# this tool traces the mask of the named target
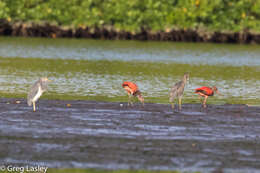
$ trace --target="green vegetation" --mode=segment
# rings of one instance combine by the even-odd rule
[[[35,22],[46,22],[63,26],[80,27],[112,27],[118,30],[122,30],[136,32],[143,28],[153,31],[166,31],[173,28],[182,29],[200,29],[210,31],[242,31],[246,29],[258,32],[260,31],[260,0],[174,0],[130,0],[128,1],[122,0],[50,0],[0,0],[0,18],[10,21]]]

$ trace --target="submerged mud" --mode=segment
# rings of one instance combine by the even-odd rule
[[[26,106],[26,100],[0,99],[0,163],[7,165],[38,165],[61,168],[71,167],[84,168],[129,169],[174,170],[197,170],[205,172],[215,170],[251,172],[260,171],[260,125],[260,108],[243,105],[209,105],[207,109],[202,109],[199,104],[184,104],[181,112],[173,112],[169,105],[148,103],[143,107],[136,103],[134,107],[127,107],[126,103],[119,103],[88,101],[74,101],[40,100],[37,106],[37,112],[33,112],[31,107]]]
[[[239,32],[229,32],[211,31],[209,32],[204,30],[198,29],[175,29],[163,31],[152,32],[149,30],[142,28],[139,32],[135,32],[119,31],[115,29],[111,26],[107,27],[99,27],[94,28],[84,27],[73,28],[69,27],[64,27],[56,25],[52,25],[48,23],[39,24],[33,23],[13,22],[9,22],[5,20],[0,20],[0,35],[7,36],[39,37],[48,37],[52,38],[61,37],[66,37],[100,39],[105,39],[136,40],[148,40],[165,41],[188,42],[203,42],[226,43],[255,43],[260,44],[260,33],[256,33],[246,30]]]

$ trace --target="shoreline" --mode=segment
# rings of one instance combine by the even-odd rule
[[[198,42],[217,43],[250,44],[260,44],[260,33],[254,33],[246,30],[238,32],[227,32],[213,31],[209,32],[204,30],[196,29],[175,29],[164,31],[151,32],[151,31],[143,29],[139,32],[118,31],[112,27],[93,28],[85,27],[80,27],[76,28],[54,25],[47,23],[42,24],[17,22],[15,23],[1,20],[0,23],[0,36],[11,36],[34,37],[61,38],[84,38],[93,39],[116,40],[128,40],[151,41],[161,41],[184,42]]]
[[[102,99],[104,100],[97,99],[97,100],[89,98],[88,99],[82,98],[72,99],[74,98],[50,98],[50,97],[45,95],[41,98],[40,99],[38,102],[44,101],[51,102],[55,101],[56,102],[77,102],[77,101],[81,102],[85,102],[104,103],[109,103],[118,104],[123,103],[121,104],[126,104],[128,103],[127,100],[114,100]],[[260,108],[260,106],[259,104],[241,103],[232,103],[228,102],[224,103],[214,103],[210,102],[206,104],[209,106],[225,106],[238,105],[248,107]],[[21,102],[26,102],[26,97],[24,96],[16,96],[18,97],[13,96],[9,96],[3,95],[5,96],[0,97],[0,103],[2,99],[3,100],[7,100],[9,104],[15,104],[16,101]],[[170,103],[168,102],[158,102],[148,101],[143,104],[147,105],[151,104],[162,105],[169,105],[170,108]],[[191,100],[193,101],[183,103],[182,105],[202,105],[196,99],[195,101]],[[137,105],[141,105],[139,101],[135,100],[134,104]],[[175,107],[177,107],[178,103],[175,102]]]
[[[208,111],[212,112],[215,109],[219,111],[220,108],[224,109],[229,108],[227,109],[232,109],[236,107],[240,109],[260,109],[260,105],[241,104],[237,103],[231,104],[232,103],[218,104],[207,104],[207,107],[205,108],[202,107],[201,103],[183,103],[182,106],[184,107],[180,112],[177,107],[178,105],[179,104],[175,103],[175,111],[173,112],[172,111],[170,103],[164,103],[146,102],[144,108],[140,102],[134,102],[134,106],[127,106],[128,102],[124,101],[120,101],[92,100],[77,99],[73,100],[69,99],[70,100],[41,98],[41,99],[37,101],[36,105],[40,107],[42,105],[40,104],[49,105],[55,104],[53,105],[61,106],[65,108],[71,108],[73,104],[75,106],[77,106],[73,108],[78,108],[77,103],[81,107],[84,103],[93,105],[94,107],[96,109],[101,108],[98,106],[94,106],[96,104],[107,105],[111,105],[108,107],[115,109],[120,109],[125,108],[131,110],[131,109],[150,110],[148,111],[156,110],[152,107],[155,106],[161,106],[169,112],[174,113],[181,114],[183,110],[185,113],[185,107],[193,110],[195,109],[204,112],[204,111]],[[27,104],[27,100],[24,98],[16,97],[18,98],[12,97],[0,97],[0,104],[13,105],[19,105],[27,107],[28,110],[32,109],[32,106],[28,106]]]

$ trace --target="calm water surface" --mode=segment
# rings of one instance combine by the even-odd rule
[[[156,102],[167,103],[169,90],[172,84],[180,80],[184,72],[190,72],[191,76],[190,82],[187,86],[184,98],[184,102],[189,103],[194,102],[198,102],[197,97],[194,93],[194,89],[203,85],[208,86],[216,85],[224,96],[217,96],[209,99],[209,103],[219,104],[232,103],[243,103],[247,104],[260,105],[260,45],[254,45],[209,44],[202,43],[143,42],[133,41],[112,41],[77,39],[58,39],[36,38],[12,38],[0,37],[0,92],[3,97],[25,97],[30,86],[41,76],[47,76],[54,81],[49,88],[49,92],[44,95],[45,98],[54,99],[82,99],[112,101],[127,101],[127,97],[121,86],[122,81],[128,80],[136,82],[146,98],[147,102]]]

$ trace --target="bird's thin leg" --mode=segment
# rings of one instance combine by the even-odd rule
[[[203,107],[206,108],[206,103],[208,96],[205,96],[204,102],[203,103]]]
[[[182,97],[179,97],[179,110],[183,109],[182,108]]]
[[[128,106],[133,106],[133,102],[132,99],[133,95],[130,93],[128,93],[129,98],[128,101]]]
[[[203,102],[201,98],[201,95],[199,95],[199,99],[202,104]]]
[[[128,98],[129,96],[128,102],[128,106],[130,106],[131,99],[131,95],[132,94],[128,93]]]
[[[131,102],[130,100],[131,106],[135,105],[133,103],[133,95],[131,93]]]
[[[141,102],[142,106],[143,108],[144,106],[144,100],[142,96],[141,95],[137,95],[138,100]]]
[[[172,102],[171,103],[172,110],[174,110],[175,105],[174,101]]]
[[[35,106],[35,102],[33,102],[33,111],[35,112],[36,111]]]

